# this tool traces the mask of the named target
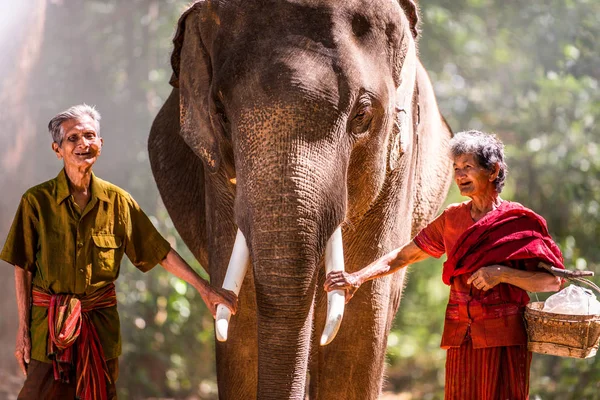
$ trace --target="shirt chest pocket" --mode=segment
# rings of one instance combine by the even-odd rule
[[[92,252],[94,257],[93,264],[97,264],[100,270],[95,272],[104,276],[100,277],[106,279],[116,278],[121,258],[123,253],[122,248],[122,239],[118,236],[110,234],[92,234],[93,247]],[[94,280],[95,276],[91,278]]]

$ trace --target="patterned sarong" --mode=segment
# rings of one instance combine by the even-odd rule
[[[117,304],[115,288],[114,284],[110,284],[89,296],[79,297],[69,294],[63,294],[53,295],[42,291],[38,288],[33,288],[33,305],[48,308],[48,322],[49,326],[48,347],[48,357],[53,360],[54,379],[64,382],[69,382],[72,367],[76,365],[77,398],[83,400],[107,400],[106,386],[110,381],[110,375],[104,359],[104,354],[95,328],[89,318],[88,312],[97,309],[111,307]]]

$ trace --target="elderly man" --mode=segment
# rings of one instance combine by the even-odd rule
[[[63,160],[64,168],[56,178],[29,189],[22,198],[0,258],[15,266],[16,293],[19,315],[19,324],[15,354],[22,371],[27,377],[18,399],[116,399],[115,382],[118,375],[118,357],[122,351],[114,282],[118,277],[121,258],[125,253],[134,265],[144,273],[158,264],[196,288],[214,316],[217,304],[223,303],[235,313],[238,301],[233,293],[212,287],[189,266],[157,231],[132,197],[122,189],[98,178],[91,171],[101,152],[103,140],[100,136],[99,114],[94,108],[84,104],[72,107],[54,117],[48,127],[53,139],[52,148],[58,158]]]

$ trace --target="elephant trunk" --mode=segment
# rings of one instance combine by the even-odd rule
[[[327,265],[343,268],[341,231],[336,231],[346,216],[346,174],[348,161],[345,149],[334,138],[342,136],[339,132],[330,132],[333,123],[329,114],[315,112],[315,102],[299,102],[292,104],[277,102],[247,108],[234,123],[237,127],[233,141],[237,187],[235,205],[236,222],[246,238],[253,269],[257,305],[259,374],[258,379],[258,398],[263,399],[303,399],[308,366],[318,267],[322,266],[326,248],[338,250],[326,252],[333,256]],[[338,309],[324,341],[332,339],[343,312]]]
[[[289,221],[291,227],[262,227],[253,237],[251,248],[256,290],[258,321],[258,364],[259,370],[258,399],[303,399],[307,371],[316,282],[316,269],[319,264],[317,254],[313,252],[314,246],[298,241],[298,230],[292,225],[293,221]]]
[[[341,231],[320,223],[316,215],[310,216],[297,212],[303,206],[287,197],[287,201],[279,199],[274,207],[272,203],[262,204],[261,214],[248,223],[242,223],[241,229],[248,232],[248,241],[253,267],[257,307],[258,337],[258,399],[304,399],[313,317],[318,269],[322,264],[324,253],[333,255],[327,265],[344,258],[340,248],[330,252],[324,249],[341,245]],[[343,293],[337,293],[337,307],[323,342],[327,342],[335,335],[343,314]],[[327,240],[332,231],[337,233]],[[343,263],[336,268],[343,268]]]

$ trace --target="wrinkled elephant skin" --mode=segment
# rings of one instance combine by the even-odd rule
[[[240,293],[240,309],[230,322],[227,342],[216,342],[219,394],[221,399],[305,399],[376,399],[381,391],[387,336],[400,301],[405,273],[399,273],[365,284],[346,307],[338,334],[328,346],[318,345],[325,322],[327,297],[323,289],[325,248],[334,231],[341,225],[345,268],[353,272],[406,241],[435,215],[445,196],[450,182],[450,164],[446,149],[451,133],[439,112],[429,79],[416,54],[417,10],[413,0],[338,1],[333,0],[198,1],[181,16],[174,42],[172,92],[154,122],[149,139],[151,164],[160,193],[178,231],[216,285],[222,285],[238,227],[245,238],[251,261]]]

